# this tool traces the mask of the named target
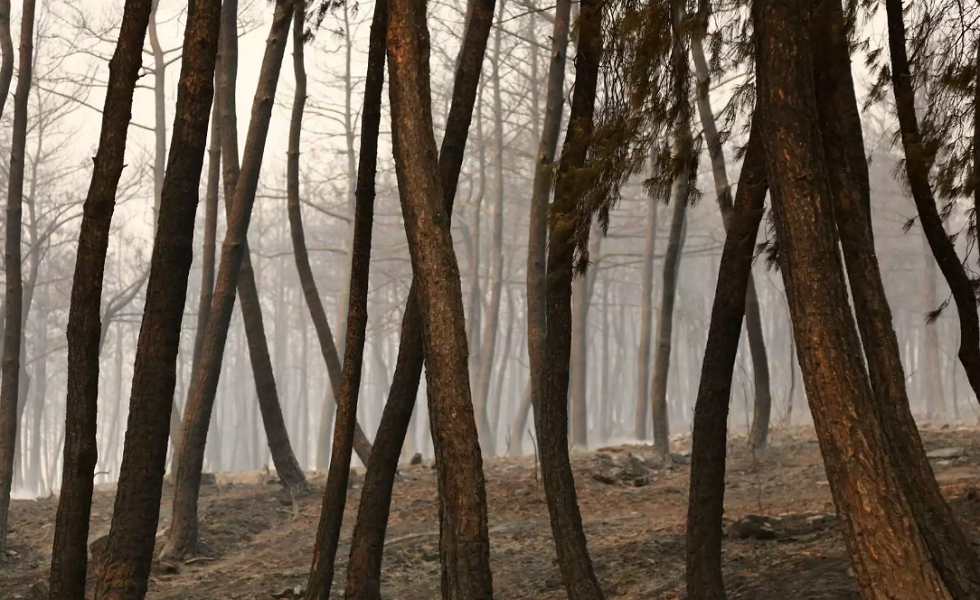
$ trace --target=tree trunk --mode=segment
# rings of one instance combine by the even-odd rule
[[[946,407],[942,381],[940,362],[940,344],[938,330],[939,322],[926,322],[924,332],[923,349],[925,356],[925,372],[927,396],[926,401],[927,418],[932,420],[941,419],[945,416]],[[927,312],[935,310],[939,305],[936,289],[936,263],[928,249],[928,242],[923,237],[923,245],[926,246],[923,256],[926,282],[923,292]]]
[[[867,362],[874,401],[871,406],[883,432],[888,461],[898,480],[912,519],[924,544],[923,559],[930,561],[953,598],[971,598],[980,596],[980,563],[975,552],[955,520],[941,493],[925,454],[910,409],[898,344],[876,256],[871,218],[870,185],[850,64],[844,13],[839,4],[827,1],[816,4],[815,21],[818,26],[815,48],[822,60],[815,62],[816,102],[820,117],[831,192],[835,200],[834,209],[846,267],[854,298],[854,308]],[[896,497],[896,490],[891,490],[890,497]]]
[[[450,231],[450,222],[439,172],[439,158],[432,131],[431,100],[429,92],[429,42],[425,0],[395,0],[389,5],[388,46],[393,143],[397,177],[413,268],[417,280],[432,430],[438,474],[440,506],[440,549],[443,599],[492,599],[486,494],[467,366],[468,355],[459,271]]]
[[[923,146],[915,106],[915,92],[907,54],[902,0],[885,0],[891,61],[890,69],[896,109],[905,157],[905,171],[921,225],[940,269],[948,284],[957,309],[960,325],[960,345],[958,355],[975,395],[980,399],[980,318],[977,311],[977,300],[972,282],[957,254],[953,243],[945,231],[929,179],[931,159]]]
[[[571,442],[572,448],[588,449],[588,405],[587,401],[588,335],[588,314],[595,282],[596,272],[600,252],[601,234],[591,236],[589,246],[589,257],[593,264],[593,269],[583,276],[573,282],[572,297],[572,320],[570,362],[570,392],[569,397],[571,409],[570,422]]]
[[[587,549],[568,452],[568,397],[571,331],[571,296],[577,234],[576,223],[591,222],[591,215],[584,219],[580,214],[579,197],[574,184],[575,171],[584,167],[592,133],[599,65],[603,42],[601,29],[602,3],[597,0],[583,0],[579,20],[578,52],[575,60],[576,76],[568,126],[555,186],[555,198],[548,218],[549,236],[545,295],[536,297],[535,302],[544,300],[546,327],[543,338],[536,333],[539,322],[529,325],[529,354],[531,358],[531,376],[535,406],[534,415],[545,490],[559,565],[565,589],[570,600],[597,600],[603,598]],[[528,296],[540,294],[539,281],[528,282]],[[540,243],[532,224],[532,248]],[[529,278],[537,266],[529,256]],[[533,307],[528,312],[540,319]],[[549,81],[549,96],[553,92]]]
[[[413,411],[423,364],[423,340],[418,283],[414,276],[403,318],[397,360],[389,395],[379,427],[374,451],[368,465],[358,511],[358,518],[351,544],[346,597],[352,599],[377,600],[380,596],[381,563],[392,490],[399,455]],[[494,15],[494,0],[473,0],[468,6],[466,27],[457,63],[452,100],[439,157],[439,170],[443,205],[447,219],[451,218],[453,204],[477,94],[482,63]],[[445,552],[454,553],[447,534]],[[376,11],[375,18],[382,18]]]
[[[367,320],[369,275],[375,195],[375,185],[384,75],[384,44],[386,28],[383,23],[372,23],[371,46],[362,119],[361,145],[357,170],[351,262],[344,365],[338,401],[331,457],[306,595],[307,600],[329,600],[334,573],[334,566],[346,502],[364,350]],[[294,64],[297,83],[289,135],[289,161],[288,182],[291,207],[298,217],[299,201],[299,146],[306,91],[306,75],[303,60],[305,10],[300,3],[296,11],[294,29]],[[386,11],[383,5],[379,11],[383,15]]]
[[[11,31],[11,4],[10,0],[0,0],[0,53],[3,57],[0,61],[0,118],[3,115],[12,80],[14,67],[14,52]]]
[[[19,418],[19,393],[20,387],[23,317],[23,287],[21,269],[22,210],[29,100],[32,79],[35,0],[24,0],[22,15],[18,82],[15,90],[13,129],[9,170],[4,263],[6,284],[4,304],[6,308],[3,342],[2,366],[0,370],[0,563],[6,561],[7,540],[10,497],[13,480]]]
[[[634,434],[637,440],[644,440],[647,436],[647,426],[650,420],[649,413],[650,355],[653,306],[652,288],[657,227],[658,200],[653,193],[647,195],[647,221],[643,268],[641,279],[641,322],[637,355],[637,398]]]
[[[828,176],[836,160],[826,161],[823,145],[836,142],[832,137],[822,141],[817,119],[819,103],[812,75],[814,67],[810,6],[782,0],[762,0],[753,7],[759,97],[758,106],[767,119],[766,157],[780,251],[779,258],[797,341],[797,350],[831,489],[844,529],[844,537],[863,599],[961,598],[976,597],[975,588],[961,595],[929,555],[929,543],[915,523],[916,512],[906,492],[901,471],[893,453],[895,427],[879,417],[882,389],[876,385],[874,395],[861,356],[862,350],[849,305],[834,228],[833,186]],[[817,70],[834,59],[821,49]],[[856,311],[863,301],[860,283],[855,300]],[[879,358],[866,347],[869,365]]]
[[[125,446],[105,561],[96,593],[97,600],[138,600],[145,597],[159,513],[168,434],[168,423],[175,385],[175,367],[192,253],[194,225],[213,89],[213,78],[220,18],[220,1],[197,1],[189,6],[169,165],[165,180],[146,296],[144,315],[137,347]]]
[[[199,365],[193,374],[185,410],[174,495],[173,515],[166,550],[172,556],[186,556],[195,552],[198,538],[197,506],[206,438],[221,370],[221,365],[238,286],[244,283],[249,296],[258,292],[248,284],[254,283],[254,276],[239,277],[246,269],[247,231],[259,178],[269,125],[292,13],[292,1],[278,0],[258,81],[240,175],[236,183],[233,196],[226,195],[226,203],[229,207],[226,232],[214,290],[214,298]],[[246,313],[243,306],[243,316],[262,413],[278,473],[286,485],[290,485],[290,473],[299,483],[306,481],[291,450],[274,389],[271,365],[263,331],[256,331],[261,325],[261,313]],[[275,415],[268,414],[263,395],[272,395]],[[222,152],[227,165],[234,160],[235,152]],[[260,360],[268,368],[266,373],[256,369]],[[273,428],[268,417],[277,417]],[[223,101],[226,97],[223,89],[218,95]],[[221,135],[232,135],[227,128]]]
[[[126,4],[117,46],[109,65],[109,76],[99,148],[94,161],[94,170],[84,207],[77,251],[68,326],[67,397],[62,481],[52,554],[50,585],[52,598],[83,598],[85,589],[89,525],[95,468],[98,461],[97,426],[99,387],[99,358],[102,336],[102,326],[100,317],[103,281],[110,229],[119,179],[123,170],[128,127],[130,123],[135,87],[142,61],[142,50],[151,8],[151,0],[129,0]]]
[[[766,447],[768,435],[772,403],[771,385],[767,352],[763,333],[761,316],[754,278],[750,270],[744,309],[745,325],[753,366],[755,399],[752,426],[749,437],[751,445],[758,450]],[[718,130],[709,95],[710,81],[708,66],[703,47],[704,29],[698,28],[692,40],[691,50],[697,83],[697,106],[710,158],[717,199],[726,229],[733,209],[722,138]]]
[[[692,457],[687,528],[687,590],[690,600],[723,600],[725,596],[722,574],[722,547],[727,429],[733,370],[738,350],[742,318],[747,305],[746,292],[750,279],[756,238],[763,213],[767,189],[763,143],[762,116],[756,111],[740,176],[735,205],[726,218],[726,239],[721,259],[694,415]]]

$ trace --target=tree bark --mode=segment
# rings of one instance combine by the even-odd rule
[[[970,278],[957,254],[952,241],[946,233],[929,178],[930,160],[923,145],[915,108],[915,92],[907,52],[902,0],[886,0],[891,79],[902,142],[905,154],[905,171],[921,225],[940,269],[948,284],[958,312],[960,327],[960,344],[958,355],[975,395],[980,399],[980,320],[978,316],[976,295]]]
[[[814,61],[810,4],[777,0],[762,0],[753,7],[756,48],[759,106],[767,120],[766,158],[780,249],[779,258],[797,341],[797,350],[831,489],[844,529],[844,537],[863,599],[891,599],[976,597],[975,590],[960,596],[929,556],[929,544],[915,524],[915,511],[906,492],[901,471],[892,453],[895,428],[879,416],[881,389],[871,386],[861,358],[862,349],[851,313],[835,235],[832,172],[823,147],[833,140],[822,140],[818,120],[818,100],[813,79]],[[861,292],[856,292],[855,306],[862,304]],[[822,51],[819,65],[831,59]],[[878,358],[868,351],[869,365]]]
[[[531,362],[535,422],[545,490],[559,565],[565,589],[570,600],[597,600],[603,598],[587,549],[568,452],[568,397],[571,333],[571,299],[576,239],[576,224],[590,221],[580,214],[579,195],[574,182],[575,171],[584,167],[592,134],[600,57],[602,52],[602,2],[597,0],[583,0],[578,25],[578,51],[575,61],[576,75],[569,121],[555,185],[555,197],[548,220],[549,237],[545,296],[536,298],[546,305],[546,326],[543,339],[534,331],[539,323],[529,326],[529,355],[538,359]],[[529,297],[541,291],[528,282]],[[532,245],[541,242],[532,235]],[[535,265],[529,257],[529,266]]]
[[[815,5],[815,48],[822,60],[815,62],[816,99],[836,220],[848,276],[854,298],[854,309],[869,371],[871,387],[875,400],[872,405],[883,432],[887,455],[924,545],[924,559],[931,561],[953,598],[971,598],[980,596],[980,562],[944,500],[926,456],[910,408],[898,344],[876,256],[871,218],[870,185],[853,79],[850,69],[845,17],[841,5],[825,0]]]
[[[11,31],[11,4],[10,0],[0,0],[0,53],[2,57],[0,61],[0,118],[3,115],[13,76],[14,60],[14,52]]]
[[[137,349],[124,451],[105,561],[96,593],[97,600],[140,600],[146,593],[159,512],[168,435],[168,425],[176,379],[175,367],[192,253],[194,225],[212,95],[220,16],[220,2],[216,0],[196,0],[189,5],[170,156],[163,192],[142,324]]]
[[[21,261],[22,211],[29,100],[32,82],[34,22],[35,18],[35,0],[24,0],[22,15],[18,80],[15,92],[13,128],[8,176],[8,190],[5,232],[5,322],[3,334],[3,353],[0,368],[0,563],[6,561],[9,510],[20,413],[18,409],[19,399],[23,334],[23,289]]]
[[[939,322],[925,322],[923,336],[923,350],[925,355],[926,403],[927,418],[932,420],[941,419],[945,416],[946,406],[943,388],[940,360]],[[929,250],[927,241],[923,236],[924,253],[923,253],[925,280],[923,294],[927,311],[935,310],[939,305],[939,301],[936,291],[936,263]]]
[[[429,90],[429,45],[425,0],[395,0],[389,5],[388,44],[393,141],[397,176],[413,267],[417,279],[432,433],[435,447],[440,499],[440,552],[442,568],[442,596],[447,599],[492,599],[486,496],[478,436],[473,410],[467,366],[468,354],[459,274],[439,172],[439,159],[432,131],[431,102]]]
[[[692,457],[687,527],[687,590],[690,600],[723,600],[725,596],[722,574],[722,548],[727,430],[733,370],[738,350],[742,319],[747,305],[746,292],[750,279],[756,237],[763,213],[767,187],[763,149],[762,116],[756,111],[740,176],[734,207],[726,218],[726,239],[721,259],[694,415]]]
[[[414,407],[423,364],[423,336],[420,313],[419,283],[414,276],[403,318],[396,367],[375,443],[376,449],[369,460],[358,512],[358,518],[351,544],[346,597],[352,599],[377,600],[380,596],[380,580],[384,540],[390,507],[391,494],[399,455]],[[494,0],[474,0],[468,4],[466,27],[458,59],[452,100],[440,152],[438,169],[446,218],[450,218],[478,89],[481,66],[494,16]]]
[[[103,282],[111,222],[119,180],[123,171],[128,128],[130,124],[135,87],[142,61],[142,51],[151,9],[151,0],[129,0],[125,6],[117,46],[109,65],[109,77],[99,147],[95,158],[92,178],[84,206],[77,251],[67,332],[68,340],[66,419],[62,481],[52,553],[50,584],[51,598],[83,598],[85,590],[89,526],[95,467],[98,461],[97,426],[99,387],[99,358],[103,330],[100,317]]]
[[[233,196],[225,196],[228,207],[228,222],[215,285],[213,302],[200,361],[192,377],[181,435],[182,440],[175,483],[173,513],[165,552],[172,556],[185,556],[196,552],[198,533],[197,507],[206,438],[221,370],[221,364],[236,296],[236,287],[254,282],[254,277],[238,277],[245,269],[246,236],[259,178],[272,110],[292,14],[292,1],[277,0],[257,86],[240,174],[236,183]],[[261,313],[250,314],[243,311],[243,315],[262,414],[277,470],[284,483],[288,486],[292,475],[299,482],[306,482],[291,450],[274,389],[274,380],[267,380],[272,373],[264,332],[255,331],[261,323]],[[267,411],[263,395],[270,395],[274,400],[273,411]],[[226,164],[232,162],[235,153],[223,152]],[[261,373],[256,367],[259,361],[269,369]],[[257,294],[253,287],[246,294]],[[231,135],[226,129],[221,135]],[[223,90],[218,96],[225,99]]]
[[[372,24],[370,53],[362,120],[361,145],[357,170],[350,276],[344,365],[338,399],[331,457],[306,595],[307,600],[329,600],[334,573],[334,566],[345,509],[354,436],[368,315],[368,292],[379,134],[381,117],[381,100],[384,76],[384,48],[386,29],[383,18]],[[299,215],[299,146],[306,91],[306,75],[303,61],[304,7],[299,3],[295,16],[294,31],[294,65],[297,84],[289,135],[289,158],[288,181],[291,212]],[[387,9],[381,0],[382,8],[376,10],[383,16]]]

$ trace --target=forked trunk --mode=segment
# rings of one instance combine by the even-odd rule
[[[97,600],[141,600],[146,593],[158,520],[167,447],[169,420],[176,380],[175,368],[192,254],[194,226],[213,90],[213,82],[220,18],[220,0],[192,2],[188,10],[170,157],[165,179],[146,295],[144,314],[137,347],[125,444],[106,556],[96,593]]]
[[[99,387],[99,357],[103,330],[100,317],[103,281],[111,225],[119,179],[123,170],[128,128],[130,124],[135,87],[142,61],[142,50],[151,8],[151,0],[129,0],[126,4],[116,49],[110,62],[103,123],[90,186],[84,206],[77,251],[67,334],[68,341],[66,420],[62,482],[52,552],[50,587],[52,598],[83,598],[85,590],[89,526],[95,467],[98,461],[97,422]]]

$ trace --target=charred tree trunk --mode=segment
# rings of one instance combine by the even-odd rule
[[[972,598],[980,595],[980,564],[976,553],[959,527],[941,493],[927,459],[910,409],[898,344],[876,256],[871,218],[870,186],[859,115],[850,66],[845,16],[839,3],[824,0],[815,5],[815,48],[822,60],[815,61],[816,99],[838,232],[854,302],[854,309],[867,363],[874,400],[871,406],[884,434],[887,457],[898,480],[913,521],[924,544],[923,559],[930,561],[953,598]]]
[[[0,0],[0,53],[2,57],[0,61],[0,118],[3,115],[13,76],[14,60],[14,52],[11,31],[11,4],[10,0]]]
[[[576,74],[568,126],[555,186],[555,197],[548,220],[549,235],[545,297],[546,325],[544,338],[530,334],[533,327],[529,324],[529,355],[539,359],[531,362],[535,420],[544,485],[558,560],[566,592],[570,600],[598,600],[603,598],[588,552],[568,452],[568,395],[572,316],[571,301],[577,233],[575,224],[590,221],[580,215],[579,194],[574,183],[575,171],[584,167],[592,135],[599,66],[602,50],[602,0],[583,0],[579,20],[578,52],[575,60]],[[529,296],[540,291],[529,284]]]
[[[423,364],[423,340],[418,283],[414,278],[403,318],[396,366],[388,398],[379,427],[374,451],[368,464],[351,548],[346,595],[349,599],[377,600],[380,596],[380,579],[384,540],[390,507],[391,494],[399,455],[413,411]],[[452,102],[447,120],[446,131],[439,154],[439,170],[444,211],[447,219],[451,217],[453,204],[479,84],[480,71],[494,15],[494,0],[473,0],[468,7],[466,27],[457,65]],[[384,17],[375,12],[375,19]]]
[[[687,526],[687,590],[690,600],[721,600],[725,598],[721,558],[724,504],[727,427],[734,364],[737,356],[742,319],[746,308],[746,292],[750,279],[755,242],[763,212],[767,188],[761,114],[754,115],[747,151],[743,163],[734,206],[726,219],[726,240],[722,254],[694,416],[692,457]]]
[[[915,92],[907,52],[902,0],[886,0],[885,5],[887,15],[891,79],[902,142],[905,154],[905,169],[910,189],[918,212],[920,223],[940,269],[948,284],[958,312],[960,327],[960,345],[958,355],[975,395],[980,399],[980,320],[978,316],[976,295],[970,278],[957,254],[953,243],[946,232],[938,209],[929,177],[931,160],[924,146],[915,109]]]
[[[83,598],[85,590],[89,525],[95,468],[98,460],[97,425],[99,386],[99,357],[103,330],[100,317],[103,281],[110,229],[119,179],[123,170],[128,127],[130,123],[135,87],[142,61],[142,50],[151,8],[151,0],[129,0],[126,4],[117,46],[109,65],[109,76],[100,141],[88,194],[83,209],[72,289],[72,301],[69,309],[66,418],[62,482],[53,544],[50,582],[51,598]]]
[[[106,556],[96,594],[97,600],[141,600],[146,593],[159,512],[168,435],[168,426],[176,378],[175,369],[188,277],[191,264],[194,225],[213,89],[213,81],[220,17],[220,2],[197,0],[189,6],[169,163],[164,185],[141,329],[137,348],[125,445]]]
[[[365,101],[362,117],[361,145],[357,172],[351,262],[344,365],[338,401],[330,463],[306,596],[308,600],[328,600],[334,573],[334,567],[347,496],[347,488],[354,437],[368,314],[368,292],[378,148],[381,113],[381,95],[383,86],[385,26],[372,24],[371,37],[374,62],[369,62]],[[289,151],[288,180],[290,199],[296,198],[295,208],[298,213],[299,181],[299,146],[306,91],[306,77],[303,55],[305,11],[300,3],[295,14],[294,32],[294,65],[297,84],[289,135]]]
[[[872,364],[880,359],[869,345],[865,348],[872,374],[871,383],[861,358],[862,347],[851,313],[834,230],[834,211],[844,203],[834,205],[833,160],[825,157],[825,145],[835,143],[833,130],[825,123],[829,137],[822,140],[818,117],[819,101],[812,76],[815,64],[809,3],[762,0],[753,7],[759,96],[758,105],[766,119],[770,133],[766,140],[767,165],[780,248],[779,258],[794,326],[804,380],[832,492],[844,527],[844,537],[863,599],[976,598],[976,588],[950,576],[947,566],[930,554],[931,544],[917,520],[916,499],[908,494],[906,464],[896,456],[900,428],[879,415],[887,393],[878,380],[881,367]],[[867,325],[859,309],[870,286],[854,277],[855,307],[863,328]],[[842,66],[817,45],[821,57],[817,72],[831,60],[835,69]],[[870,346],[881,343],[868,337],[862,333]],[[903,441],[910,446],[914,438],[907,435]],[[975,568],[965,576],[977,577]]]
[[[219,379],[224,349],[236,297],[236,288],[243,284],[251,288],[241,296],[257,298],[253,276],[238,277],[245,271],[247,247],[246,237],[260,172],[277,85],[293,10],[290,0],[277,1],[257,86],[240,175],[236,182],[233,196],[225,196],[228,207],[228,222],[214,290],[214,298],[199,364],[193,375],[185,412],[175,488],[173,513],[166,551],[173,556],[183,556],[195,553],[198,535],[197,505],[205,445]],[[278,473],[285,484],[299,487],[305,484],[305,478],[291,450],[275,391],[271,364],[263,331],[256,331],[261,325],[261,313],[247,313],[243,307],[243,316],[262,414]],[[235,152],[222,152],[227,164],[234,160]],[[270,395],[273,407],[266,406],[264,395]],[[218,96],[224,101],[226,97],[223,90]],[[231,135],[227,128],[221,135]],[[256,366],[268,367],[259,371]]]
[[[22,217],[29,100],[32,83],[33,49],[35,10],[35,0],[24,0],[22,15],[18,80],[15,92],[13,128],[10,162],[8,173],[8,192],[5,231],[5,318],[2,363],[0,367],[0,564],[6,560],[9,509],[20,416],[19,406],[23,331],[23,289],[21,261]]]
[[[478,435],[473,410],[467,366],[468,355],[459,271],[450,231],[450,222],[439,174],[439,158],[432,131],[431,100],[429,90],[429,42],[425,0],[395,0],[389,5],[388,44],[393,141],[397,177],[414,272],[417,280],[432,430],[438,474],[440,506],[440,547],[443,598],[492,599],[492,583],[486,497]]]

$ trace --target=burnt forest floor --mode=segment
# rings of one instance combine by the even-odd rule
[[[812,429],[797,428],[775,432],[769,451],[753,454],[738,435],[730,442],[726,497],[725,575],[730,599],[858,599]],[[151,599],[252,599],[291,598],[305,585],[318,518],[323,477],[313,477],[314,492],[292,500],[265,472],[218,474],[215,482],[202,488],[202,548],[198,558],[178,563],[156,561],[148,592]],[[579,498],[591,554],[608,599],[675,599],[684,597],[684,526],[687,507],[689,438],[675,441],[676,465],[671,469],[657,468],[647,446],[619,446],[572,454]],[[502,599],[564,599],[541,482],[535,480],[534,457],[485,460],[495,596]],[[383,594],[390,600],[425,600],[439,597],[438,529],[435,473],[428,462],[416,466],[402,465],[396,484],[385,552]],[[924,426],[922,436],[944,492],[970,536],[980,537],[980,430],[972,426]],[[13,559],[0,567],[0,599],[32,598],[32,587],[47,576],[57,500],[13,501],[10,540]],[[332,597],[341,598],[351,531],[355,520],[363,470],[357,468],[349,498]],[[112,492],[96,492],[91,529],[94,537],[108,531],[113,499]],[[159,531],[168,527],[171,488],[166,486]]]

